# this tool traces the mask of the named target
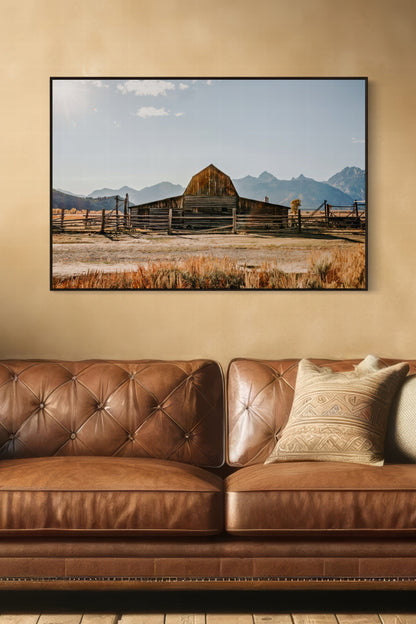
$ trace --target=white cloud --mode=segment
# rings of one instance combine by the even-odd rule
[[[145,118],[157,116],[165,116],[169,115],[169,112],[164,108],[156,108],[151,106],[149,107],[142,107],[137,111],[136,115],[142,118]]]
[[[179,113],[175,113],[176,118],[177,117],[180,117],[184,115],[184,112],[177,112]]]
[[[109,85],[105,83],[101,80],[95,80],[83,79],[79,81],[81,82],[79,83],[89,86],[93,86],[99,88],[109,88]]]
[[[125,82],[118,84],[117,88],[123,95],[131,93],[137,96],[152,96],[167,95],[167,92],[175,89],[175,85],[173,82],[161,80],[129,80]]]
[[[109,88],[109,85],[104,83],[102,80],[93,80],[89,81],[92,85],[98,88]]]
[[[181,90],[185,90],[189,88],[189,85],[184,83],[180,83],[179,85],[179,89]]]
[[[352,138],[352,143],[354,144],[358,144],[362,143],[361,144],[365,143],[365,140],[364,139]]]

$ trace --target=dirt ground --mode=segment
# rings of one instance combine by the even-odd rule
[[[132,270],[139,264],[146,265],[151,262],[169,261],[173,262],[190,256],[209,255],[216,257],[228,257],[247,267],[257,267],[266,262],[275,264],[284,272],[307,272],[311,251],[330,251],[340,248],[345,249],[354,248],[365,240],[363,234],[342,231],[338,233],[334,232],[305,237],[278,237],[267,235],[244,234],[232,235],[205,235],[199,234],[169,236],[165,234],[128,235],[120,233],[115,240],[98,234],[57,234],[53,236],[52,263],[53,276],[65,277],[97,270],[105,272]]]

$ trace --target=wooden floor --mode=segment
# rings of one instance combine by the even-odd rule
[[[114,614],[63,614],[0,614],[0,624],[416,624],[416,614],[392,614],[388,613],[374,614],[356,614],[352,613],[344,614],[340,613],[334,614],[317,613],[313,614],[296,613],[288,614],[222,614],[215,613],[211,614],[183,614],[177,613],[159,614],[155,613],[118,615]]]

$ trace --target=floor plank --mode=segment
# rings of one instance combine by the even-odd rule
[[[37,624],[80,624],[82,616],[82,614],[67,614],[41,614]]]
[[[376,614],[339,614],[337,613],[336,617],[337,617],[339,624],[381,624],[380,617]]]
[[[37,624],[38,620],[40,616],[35,614],[5,614],[0,616],[0,624]]]
[[[402,614],[398,615],[390,614],[380,614],[380,617],[382,624],[416,624],[416,614]]]
[[[292,617],[288,614],[253,614],[254,624],[293,624]]]
[[[246,614],[206,614],[206,624],[253,624],[253,619],[252,615]]]
[[[164,614],[127,614],[123,615],[119,621],[119,624],[164,624],[165,620]]]
[[[0,614],[0,624],[416,624],[416,614],[344,614],[289,614],[188,614],[175,613],[163,614],[146,613],[140,614],[123,614],[118,622],[118,615],[112,614],[88,613],[83,615],[63,613],[64,614]]]
[[[338,624],[335,615],[331,614],[292,614],[292,619],[293,617],[294,624]]]
[[[89,613],[82,616],[81,624],[117,624],[118,619],[118,615],[114,614],[99,614]]]
[[[165,619],[165,624],[205,624],[206,619],[204,614],[166,614]]]

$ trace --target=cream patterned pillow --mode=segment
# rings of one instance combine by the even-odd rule
[[[378,360],[373,356],[369,356],[352,371],[344,372],[334,372],[328,368],[319,367],[305,359],[299,362],[293,405],[286,425],[272,452],[265,463],[273,463],[283,461],[336,461],[380,465],[384,464],[384,444],[388,415],[394,396],[402,383],[409,369],[407,362],[384,368],[378,368]]]
[[[386,462],[393,463],[416,463],[416,375],[410,375],[405,380],[400,390],[397,394],[395,398],[389,415],[385,447],[385,456]]]

